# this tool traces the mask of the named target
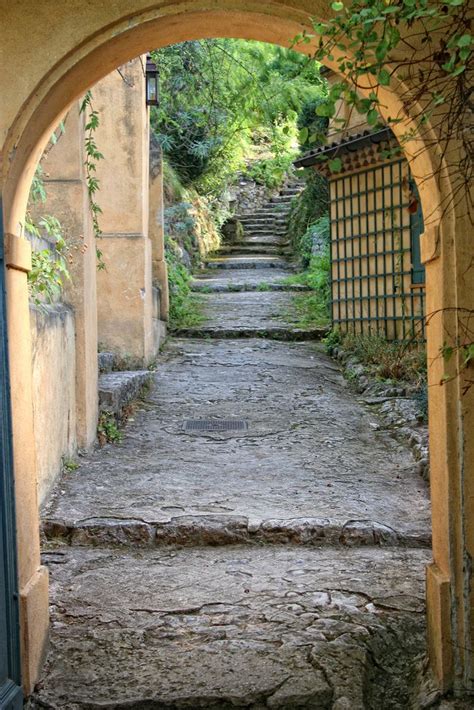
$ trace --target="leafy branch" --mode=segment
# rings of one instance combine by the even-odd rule
[[[65,281],[70,279],[68,267],[68,257],[70,248],[62,234],[62,228],[58,219],[50,215],[45,215],[38,222],[38,227],[30,220],[26,225],[29,232],[35,236],[40,237],[41,233],[40,229],[44,231],[49,239],[53,242],[52,248],[32,251],[32,268],[28,273],[28,284],[31,297],[37,306],[42,307],[45,301],[52,304],[61,294]]]
[[[435,142],[424,129],[429,122],[442,138],[438,172],[448,154],[448,146],[451,140],[459,141],[461,158],[458,164],[450,166],[453,175],[455,199],[463,200],[469,186],[473,177],[473,143],[471,126],[473,107],[472,56],[474,44],[471,28],[472,18],[468,0],[398,0],[392,3],[387,0],[351,0],[346,4],[337,0],[331,4],[335,15],[328,22],[314,22],[314,30],[320,42],[314,56],[315,60],[335,62],[344,78],[331,87],[326,101],[317,108],[318,115],[334,118],[341,98],[353,109],[364,116],[369,126],[375,127],[380,123],[381,89],[391,88],[396,83],[405,87],[401,96],[403,112],[412,118],[414,128],[406,130],[399,140],[401,148],[421,133],[424,139],[422,150],[433,147]],[[403,123],[405,116],[401,114],[388,117],[388,124]],[[311,35],[299,34],[293,43],[310,43]],[[347,121],[340,119],[339,132],[347,129]],[[468,204],[472,218],[472,202]]]
[[[93,107],[92,100],[92,94],[90,90],[86,94],[80,106],[80,113],[86,114],[85,137],[85,149],[86,159],[84,163],[86,174],[86,182],[94,235],[96,239],[102,235],[102,231],[99,224],[99,215],[102,214],[102,210],[95,198],[100,186],[100,182],[96,174],[97,166],[97,162],[104,158],[103,154],[99,151],[95,139],[95,132],[99,126],[99,112]],[[103,253],[96,245],[97,266],[98,270],[104,270],[106,266],[103,260]]]

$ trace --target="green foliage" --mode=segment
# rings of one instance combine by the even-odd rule
[[[303,101],[310,96],[317,96],[322,90],[322,84],[316,64],[301,54],[263,43],[224,39],[186,42],[156,51],[153,55],[160,72],[161,101],[159,107],[152,110],[152,128],[162,147],[165,155],[185,186],[192,185],[202,193],[219,195],[238,172],[245,170],[247,160],[255,149],[257,157],[268,158],[292,154],[296,146],[296,118]],[[280,165],[270,164],[265,167],[260,166],[260,180],[275,182]],[[262,155],[262,146],[266,146],[266,155]]]
[[[314,28],[320,44],[314,56],[317,61],[335,61],[343,78],[332,85],[324,102],[317,109],[318,115],[331,118],[335,116],[337,104],[341,98],[351,107],[364,116],[370,126],[376,127],[379,122],[380,90],[408,77],[417,77],[413,90],[406,90],[403,96],[404,109],[413,115],[420,130],[435,114],[437,122],[445,124],[445,136],[461,137],[466,154],[458,171],[466,183],[472,179],[472,142],[461,129],[467,124],[470,116],[469,98],[472,91],[468,76],[474,44],[471,27],[472,17],[469,0],[403,0],[393,3],[383,0],[351,0],[346,4],[338,1],[331,3],[335,14],[328,22],[314,22]],[[400,140],[402,145],[414,138],[414,130],[408,130]],[[401,115],[388,117],[388,123],[398,123],[404,119]],[[308,43],[307,35],[299,35],[294,42]],[[356,89],[369,86],[370,90],[363,93]],[[346,127],[342,120],[341,131]]]
[[[98,435],[99,444],[103,445],[106,443],[119,443],[123,437],[122,433],[119,429],[114,414],[108,411],[105,411],[100,413],[98,421],[97,431]]]
[[[309,287],[310,291],[293,296],[292,311],[299,327],[303,328],[323,326],[329,325],[330,317],[330,265],[329,246],[327,246],[321,254],[312,256],[308,269],[303,272],[287,278],[286,283],[293,285],[301,285]],[[326,217],[319,221],[327,220]]]
[[[298,114],[297,123],[297,127],[299,131],[299,140],[302,152],[304,152],[323,144],[325,143],[329,122],[329,118],[320,116],[317,113],[318,108],[323,104],[326,96],[322,95],[317,97],[311,97],[304,102]]]
[[[304,267],[308,266],[311,260],[313,239],[315,230],[328,229],[327,222],[320,222],[321,218],[327,217],[329,196],[327,180],[318,172],[311,170],[307,172],[307,183],[305,188],[293,202],[289,217],[288,228],[288,235],[293,249]],[[329,242],[328,230],[325,237]]]
[[[278,154],[278,155],[260,159],[252,162],[248,168],[244,171],[244,175],[250,178],[259,184],[265,185],[269,188],[275,188],[280,186],[288,173],[296,156],[296,152],[292,152],[287,154]]]
[[[325,338],[324,337],[323,342],[329,354],[333,355],[335,350],[341,343],[343,337],[339,329],[336,327],[332,328]]]
[[[65,456],[65,457],[62,458],[62,465],[63,471],[68,472],[73,472],[79,469],[80,468],[80,464],[74,459]]]
[[[51,303],[58,299],[66,280],[70,279],[68,264],[69,247],[63,237],[61,224],[56,218],[50,215],[45,215],[39,219],[37,226],[30,218],[27,219],[26,228],[28,232],[34,236],[39,237],[44,233],[53,246],[40,250],[32,250],[32,268],[28,273],[28,285],[30,296],[35,304],[40,307],[46,302]]]
[[[99,223],[99,215],[103,212],[96,200],[96,195],[100,186],[100,182],[96,176],[97,162],[105,158],[98,149],[95,139],[95,132],[99,126],[100,120],[98,111],[93,108],[92,97],[90,89],[86,94],[81,104],[80,112],[86,114],[86,124],[85,149],[86,159],[84,164],[86,172],[86,181],[88,194],[89,206],[92,218],[93,231],[96,238],[100,237],[102,233]],[[104,270],[106,266],[103,260],[103,254],[96,245],[97,266],[98,270]]]
[[[363,334],[355,334],[349,333],[341,336],[341,345],[343,349],[352,353],[363,365],[367,366],[371,373],[384,380],[400,380],[415,383],[421,387],[426,380],[426,352],[423,345],[413,342],[387,341],[383,335],[377,333]]]
[[[169,324],[170,330],[176,330],[197,325],[202,321],[202,316],[200,310],[201,302],[198,296],[192,292],[190,287],[191,277],[190,271],[181,263],[178,243],[168,236],[165,239],[166,259],[168,267],[169,299],[170,297],[169,316]]]

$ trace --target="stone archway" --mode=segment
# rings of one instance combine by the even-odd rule
[[[117,66],[151,48],[190,39],[223,36],[261,40],[283,45],[304,28],[310,29],[309,15],[328,16],[328,4],[309,0],[273,0],[263,3],[252,0],[203,0],[148,3],[136,0],[133,13],[127,0],[120,0],[111,7],[99,3],[84,9],[80,0],[70,0],[59,7],[50,0],[45,0],[40,11],[33,2],[27,8],[14,5],[4,8],[2,48],[6,58],[6,69],[0,81],[3,103],[0,129],[2,133],[2,187],[5,209],[8,316],[12,394],[15,478],[18,504],[17,518],[21,597],[24,686],[29,690],[38,672],[47,629],[47,576],[40,564],[32,437],[29,319],[26,276],[29,266],[29,246],[20,234],[32,174],[51,130],[77,96]],[[450,203],[449,163],[443,163],[442,181],[433,177],[441,161],[435,132],[427,127],[427,149],[419,150],[424,137],[416,141],[416,155],[405,149],[419,183],[424,212],[430,216],[422,245],[427,271],[428,313],[436,312],[428,327],[428,355],[430,359],[430,418],[431,440],[434,563],[428,570],[428,614],[432,662],[442,686],[472,689],[473,673],[470,648],[473,623],[470,560],[474,553],[473,492],[473,444],[467,440],[473,425],[473,413],[458,377],[442,387],[438,386],[444,367],[438,353],[448,332],[455,338],[459,327],[456,311],[444,309],[472,308],[472,296],[468,220],[462,205],[444,212],[440,203]],[[398,112],[402,88],[397,92],[386,92],[382,98],[386,115]],[[457,162],[456,146],[449,159],[453,165]]]

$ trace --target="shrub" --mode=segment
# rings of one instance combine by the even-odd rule
[[[319,172],[311,171],[307,176],[307,183],[305,188],[294,201],[290,213],[288,227],[288,236],[293,249],[305,267],[311,261],[312,250],[312,237],[311,230],[313,226],[319,230],[323,224],[318,221],[328,215],[328,202],[329,198],[327,181]],[[329,227],[327,227],[327,238],[329,242]]]
[[[387,341],[384,335],[376,333],[364,334],[349,334],[341,336],[341,344],[344,350],[352,352],[362,364],[367,366],[371,372],[382,379],[402,380],[414,383],[421,388],[426,379],[426,352],[423,344],[415,342]]]

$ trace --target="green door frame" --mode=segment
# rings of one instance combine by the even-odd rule
[[[4,245],[2,202],[0,196],[0,710],[18,710],[23,707],[23,696],[21,688],[20,657],[19,602],[16,551],[15,509],[12,452],[12,437],[6,312]]]

